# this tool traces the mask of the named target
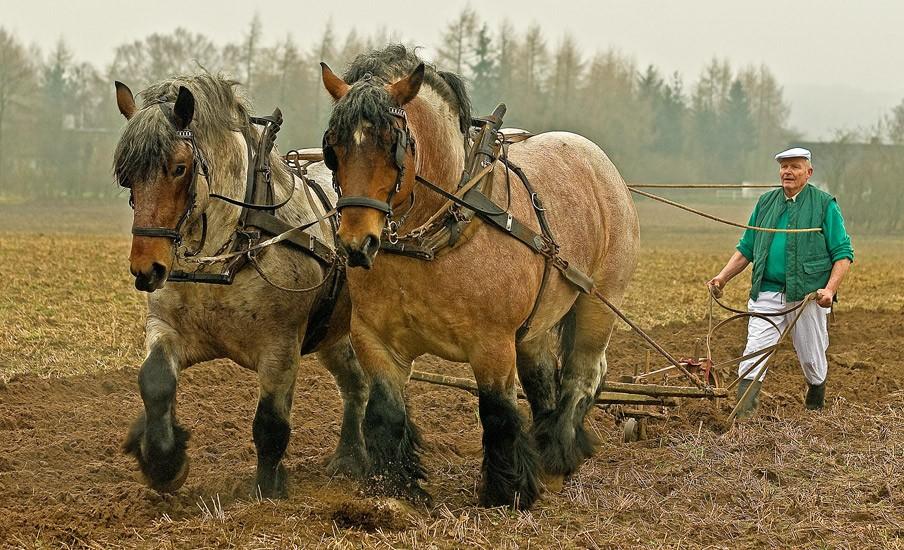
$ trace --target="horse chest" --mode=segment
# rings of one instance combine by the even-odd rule
[[[450,279],[446,270],[438,263],[415,265],[421,269],[400,271],[377,264],[373,270],[367,272],[349,271],[349,283],[356,317],[377,331],[383,340],[405,355],[415,356],[428,353],[456,361],[464,361],[467,357],[466,350],[485,333],[487,319],[495,319],[494,323],[510,324],[512,333],[517,327],[518,321],[510,313],[500,316],[487,312],[498,307],[500,296],[491,289],[473,289],[462,279]]]
[[[248,362],[247,351],[259,349],[265,342],[282,341],[291,346],[297,338],[299,324],[295,318],[299,313],[293,310],[291,302],[262,299],[253,292],[236,292],[236,287],[218,287],[188,284],[177,284],[154,293],[149,301],[149,313],[163,324],[149,325],[147,337],[151,338],[155,336],[152,332],[172,331],[171,337],[176,339],[190,355],[200,358],[229,357],[243,364]]]

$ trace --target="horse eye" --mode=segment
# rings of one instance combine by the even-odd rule
[[[181,165],[177,165],[174,171],[174,176],[176,177],[180,177],[185,174],[186,170],[186,169],[185,165],[179,164]]]

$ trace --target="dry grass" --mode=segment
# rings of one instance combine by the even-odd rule
[[[0,327],[0,380],[7,380],[18,373],[31,373],[46,377],[93,373],[138,363],[142,357],[145,298],[132,288],[127,264],[128,240],[122,237],[0,233]]]

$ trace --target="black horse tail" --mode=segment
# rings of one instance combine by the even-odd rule
[[[576,302],[554,328],[558,336],[558,347],[556,355],[558,359],[559,365],[564,365],[572,354],[575,345],[576,325]]]

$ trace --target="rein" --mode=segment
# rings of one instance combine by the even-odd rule
[[[692,208],[667,199],[663,197],[639,190],[637,187],[650,187],[653,185],[648,185],[636,186],[628,185],[629,190],[632,192],[701,216],[708,219],[731,226],[763,232],[782,233],[792,233],[821,232],[822,228],[785,229],[767,228],[748,225],[730,221]],[[664,187],[683,188],[687,186],[674,186],[666,186]],[[687,187],[690,188],[712,188],[712,186],[707,187]],[[727,187],[723,185],[717,187]]]

